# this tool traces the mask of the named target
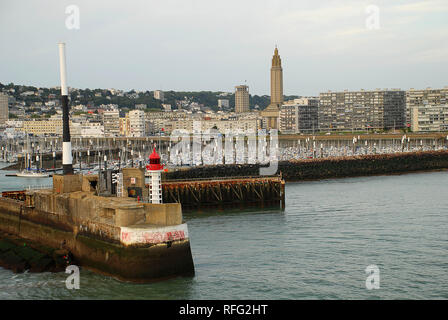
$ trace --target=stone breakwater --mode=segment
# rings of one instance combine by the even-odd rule
[[[314,159],[282,161],[278,162],[278,167],[277,174],[281,174],[285,181],[315,180],[332,178],[388,174],[393,174],[417,171],[444,169],[448,169],[448,151],[435,151],[415,152],[388,154],[354,156]],[[236,164],[232,165],[223,165],[196,167],[188,169],[169,172],[165,174],[163,178],[168,180],[175,179],[190,179],[237,176],[258,176],[260,165],[256,164]]]

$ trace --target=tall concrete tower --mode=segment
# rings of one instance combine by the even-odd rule
[[[278,53],[278,50],[276,46],[272,60],[271,73],[271,103],[266,109],[261,112],[266,129],[278,129],[278,120],[280,108],[283,103],[283,73],[281,63],[281,59]]]
[[[250,112],[249,105],[249,93],[248,86],[245,85],[235,86],[235,112],[238,113]]]
[[[271,75],[271,105],[276,105],[279,110],[283,102],[283,73],[281,63],[281,59],[278,53],[278,50],[276,46],[272,60]]]

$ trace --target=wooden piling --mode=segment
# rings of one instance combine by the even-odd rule
[[[181,203],[183,208],[190,209],[202,207],[224,207],[228,206],[249,207],[257,206],[262,207],[275,207],[284,209],[285,205],[285,183],[281,176],[276,176],[272,177],[233,177],[225,178],[221,177],[205,179],[185,180],[169,180],[163,181],[162,187],[163,199],[164,203],[176,202]]]

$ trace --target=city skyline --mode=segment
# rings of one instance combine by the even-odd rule
[[[237,14],[233,14],[234,3],[210,4],[198,0],[179,3],[175,1],[156,5],[136,1],[129,7],[99,2],[92,5],[82,0],[76,3],[80,10],[80,30],[68,30],[65,25],[67,1],[55,4],[48,2],[2,3],[0,24],[4,41],[8,44],[0,54],[3,63],[0,82],[5,83],[11,82],[40,87],[58,86],[55,43],[61,41],[67,42],[68,78],[72,88],[114,88],[126,90],[221,91],[232,92],[235,85],[247,82],[252,94],[269,96],[269,80],[266,74],[273,46],[277,44],[283,55],[285,95],[315,96],[326,90],[334,91],[385,88],[408,88],[444,87],[448,47],[443,41],[448,25],[443,19],[448,9],[448,5],[442,1],[398,1],[391,5],[384,1],[349,1],[339,5],[333,2],[318,5],[310,2],[276,1],[249,2],[239,5]],[[365,11],[369,4],[379,7],[380,28],[376,30],[366,28],[365,21],[369,14]],[[183,32],[184,38],[177,37],[182,27],[192,32]],[[31,32],[37,24],[39,32]]]

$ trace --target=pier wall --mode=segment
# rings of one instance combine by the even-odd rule
[[[130,238],[129,246],[104,241],[90,235],[70,232],[54,227],[29,220],[29,217],[20,217],[14,207],[20,208],[22,204],[3,201],[6,199],[0,199],[0,231],[7,233],[11,237],[19,237],[32,245],[42,245],[58,249],[64,243],[63,248],[70,250],[75,258],[74,263],[96,272],[114,277],[124,281],[145,282],[160,280],[170,278],[174,276],[194,276],[194,267],[188,237],[188,232],[180,232],[187,229],[185,225],[179,226],[181,230],[167,229],[174,237],[167,237],[165,233],[156,234],[153,229],[151,234],[153,242],[149,241],[145,247],[136,247],[132,245],[133,241],[139,241],[138,236],[148,237],[143,231],[139,233],[134,228],[129,230],[136,232],[137,239]],[[167,243],[155,243],[160,240],[167,240]]]
[[[194,268],[186,224],[182,224],[182,215],[180,203],[162,206],[144,205],[131,198],[98,197],[86,192],[79,191],[61,194],[53,193],[51,189],[25,192],[25,201],[0,197],[0,231],[13,237],[19,237],[29,243],[47,246],[53,248],[70,250],[74,255],[76,263],[92,270],[124,280],[138,282],[146,282],[183,275],[188,276],[194,275]],[[154,221],[154,225],[148,224]]]
[[[383,174],[391,174],[425,170],[448,169],[448,150],[436,151],[414,152],[403,153],[370,155],[312,159],[284,161],[278,162],[278,167],[277,174],[281,174],[285,181],[294,181],[324,179],[342,177],[361,176]],[[234,165],[223,165],[196,167],[169,172],[164,174],[163,178],[167,180],[178,179],[194,179],[210,177],[249,176],[247,175],[255,176],[259,175],[260,164],[236,164]]]
[[[161,226],[169,226],[178,225],[182,224],[182,207],[180,203],[168,203],[160,204],[144,203],[145,212],[147,213],[146,218],[146,222],[150,224]]]

